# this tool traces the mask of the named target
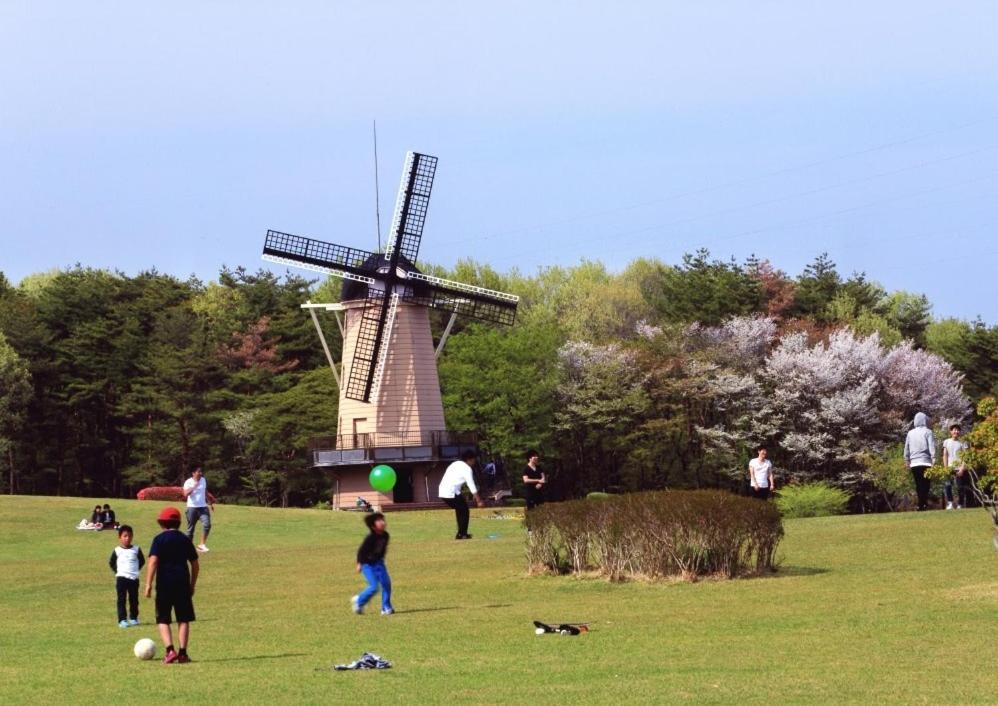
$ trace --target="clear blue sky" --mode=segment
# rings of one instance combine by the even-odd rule
[[[863,269],[888,288],[927,293],[937,315],[998,321],[995,275],[998,215],[998,4],[991,2],[500,2],[67,2],[2,0],[0,4],[0,269],[11,278],[76,263],[133,272],[146,268],[212,279],[222,264],[257,267],[264,232],[270,227],[364,248],[376,247],[370,120],[378,119],[383,230],[387,230],[405,149],[434,153],[440,160],[421,256],[447,266],[462,256],[529,273],[548,265],[598,258],[617,270],[639,255],[673,261],[701,246],[722,257],[757,254],[794,275],[819,252],[828,251],[844,273]]]

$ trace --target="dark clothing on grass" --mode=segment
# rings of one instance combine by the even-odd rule
[[[544,495],[543,490],[540,490],[535,483],[526,483],[524,487],[525,500],[527,509],[531,509],[543,503],[544,501]],[[541,480],[543,473],[539,468],[535,469],[528,464],[524,469],[522,475],[532,480]]]
[[[388,532],[378,533],[371,531],[365,538],[359,548],[357,554],[357,563],[362,564],[373,564],[385,558],[390,537]]]
[[[971,507],[974,502],[971,480],[970,471],[965,470],[963,474],[956,476],[956,481],[958,492],[958,502],[961,507],[966,508]]]
[[[916,488],[917,498],[917,510],[924,510],[928,509],[928,502],[931,480],[925,477],[925,472],[930,466],[912,466],[911,471]]]
[[[442,498],[447,505],[455,511],[457,526],[457,537],[460,538],[467,536],[470,516],[469,508],[463,495],[460,494],[453,498]]]
[[[123,621],[129,618],[136,621],[138,617],[138,592],[140,583],[138,579],[131,579],[117,575],[116,580],[117,604],[117,613],[119,622]],[[126,598],[130,609],[126,616]]]
[[[199,507],[190,507],[186,508],[187,529],[187,537],[193,541],[196,523],[200,520],[202,524],[202,529],[203,535],[206,540],[211,530],[212,525],[211,520],[211,513],[206,505]]]
[[[166,530],[155,537],[149,551],[150,558],[156,556],[158,563],[156,570],[156,603],[157,623],[171,623],[171,609],[175,612],[177,622],[190,622],[195,620],[191,593],[189,563],[198,561],[198,554],[191,540],[178,530]]]
[[[157,587],[155,600],[157,624],[171,624],[171,617],[175,617],[177,623],[194,622],[196,618],[189,584],[186,589],[180,587],[165,590]]]

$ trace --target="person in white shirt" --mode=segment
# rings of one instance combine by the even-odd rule
[[[474,480],[472,468],[476,461],[475,451],[469,450],[463,453],[460,460],[452,462],[445,471],[438,489],[438,496],[450,507],[455,511],[457,526],[456,540],[473,538],[468,532],[468,525],[470,515],[468,505],[462,492],[466,484],[473,495],[478,507],[484,507],[484,503],[479,496],[477,487]]]
[[[751,485],[753,496],[759,499],[767,500],[771,493],[775,491],[775,476],[772,469],[772,465],[771,461],[767,460],[767,450],[764,446],[760,446],[757,450],[758,456],[749,462],[749,472]]]
[[[967,507],[972,495],[970,474],[961,459],[961,453],[967,447],[966,443],[959,438],[962,430],[959,424],[953,424],[950,428],[950,438],[943,441],[943,464],[945,468],[952,470],[954,476],[948,476],[944,483],[944,495],[947,502],[946,510],[954,510],[953,481],[955,476],[958,492],[956,509]]]
[[[193,470],[192,475],[184,484],[183,493],[187,503],[186,515],[187,519],[187,536],[193,542],[195,526],[200,518],[202,525],[202,542],[196,547],[199,552],[209,552],[206,542],[212,526],[211,519],[211,512],[208,507],[209,501],[206,483],[202,470],[199,466]],[[213,502],[210,508],[214,509]]]
[[[133,529],[130,525],[120,525],[118,529],[119,545],[115,547],[110,556],[109,565],[116,578],[118,626],[124,628],[138,625],[138,611],[139,572],[145,563],[145,559],[140,546],[132,545]],[[129,610],[126,615],[126,597],[129,604]]]

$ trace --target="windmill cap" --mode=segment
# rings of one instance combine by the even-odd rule
[[[157,520],[160,521],[174,520],[181,521],[181,514],[177,508],[171,506],[160,511]]]

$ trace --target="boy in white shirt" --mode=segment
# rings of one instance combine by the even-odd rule
[[[960,458],[963,450],[967,447],[966,443],[959,439],[962,429],[957,423],[950,426],[950,438],[943,441],[943,463],[944,467],[953,471],[958,491],[956,509],[967,507],[971,494],[970,475]],[[944,481],[944,495],[947,501],[946,510],[954,510],[953,483],[954,477],[950,476]]]
[[[478,507],[484,507],[484,503],[480,498],[473,476],[472,467],[476,462],[476,455],[474,451],[468,450],[462,453],[461,460],[452,462],[446,470],[438,488],[438,495],[448,506],[455,510],[457,526],[457,533],[455,539],[461,540],[473,538],[468,532],[468,526],[470,514],[467,503],[462,493],[463,488],[466,484],[473,495]]]
[[[762,500],[767,500],[771,493],[775,491],[775,476],[772,470],[772,464],[767,458],[767,448],[761,445],[757,450],[758,456],[749,462],[749,473],[753,496]]]
[[[133,536],[133,529],[128,525],[121,525],[118,529],[119,544],[112,552],[109,560],[109,564],[116,577],[117,604],[118,624],[122,628],[138,625],[138,605],[139,571],[146,561],[140,547],[131,544]],[[126,617],[126,596],[129,603],[129,610]]]

